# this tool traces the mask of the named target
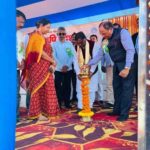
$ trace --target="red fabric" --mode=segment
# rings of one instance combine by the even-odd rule
[[[36,63],[39,55],[37,52],[31,52],[28,56],[28,57],[25,62],[25,67],[22,72],[21,77],[21,86],[26,87],[25,83],[25,81],[26,83],[25,78],[27,74],[26,70],[30,69],[31,66],[35,63]]]
[[[57,100],[55,88],[54,81],[52,74],[51,74],[47,80],[40,88],[40,89],[31,96],[30,102],[29,117],[35,117],[39,115],[41,113],[43,113],[48,116],[52,116],[56,115],[59,111],[58,102]],[[50,62],[47,61],[41,58],[41,59],[38,64],[36,62],[30,65],[29,69],[28,70],[29,88],[30,93],[32,94],[33,91],[40,85],[41,85],[48,75],[49,73]],[[49,44],[49,43],[45,42],[47,43],[45,44],[43,49],[50,57],[52,54],[51,48]]]
[[[39,54],[36,52],[31,52],[30,54],[29,52],[28,58],[26,60],[26,68],[29,69],[30,67],[30,65],[31,67],[33,63],[37,62]]]
[[[54,80],[52,75],[50,75],[50,76],[45,84],[34,94],[33,95],[31,98],[30,105],[29,113],[29,117],[35,117],[39,115],[40,113],[44,113],[47,116],[55,116],[59,113],[58,100],[57,102],[56,92],[54,86]]]
[[[41,58],[39,62],[40,63],[35,62],[29,65],[31,66],[28,69],[27,67],[28,73],[28,78],[30,82],[29,85],[30,92],[32,93],[37,87],[38,86],[44,81],[47,76],[49,72],[50,62],[49,62],[46,60]],[[43,49],[50,57],[52,52],[50,46],[46,41],[46,44],[45,44]],[[36,56],[34,57],[29,57],[31,58],[35,58]],[[33,62],[33,60],[30,61]]]

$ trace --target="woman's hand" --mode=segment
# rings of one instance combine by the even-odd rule
[[[49,68],[49,72],[52,73],[54,72],[55,68],[52,64]]]
[[[55,65],[55,63],[54,59],[50,57],[49,60],[49,62],[53,65]]]

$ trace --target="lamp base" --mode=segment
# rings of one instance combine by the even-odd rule
[[[88,116],[89,117],[82,117],[81,121],[82,120],[84,122],[91,122],[93,119],[92,118]]]

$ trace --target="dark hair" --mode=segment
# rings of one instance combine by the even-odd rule
[[[62,30],[64,31],[67,30],[63,27],[59,27],[58,30]]]
[[[73,32],[71,36],[75,36],[76,35],[75,31],[74,34]]]
[[[44,18],[40,20],[36,23],[36,27],[39,28],[41,24],[42,25],[44,26],[51,23],[50,22],[48,19],[47,19]]]
[[[75,38],[75,40],[81,39],[83,39],[81,40],[86,39],[86,37],[84,33],[80,31],[81,32],[76,33]]]
[[[97,35],[93,34],[89,37],[91,38],[92,37],[96,37],[94,38],[98,39]]]
[[[119,26],[117,27],[121,28],[120,24],[116,23],[114,23],[113,26]]]
[[[99,27],[103,26],[104,28],[104,29],[108,30],[113,28],[113,24],[111,22],[107,21],[103,22],[102,21],[99,25]]]
[[[26,19],[26,17],[24,13],[19,10],[16,10],[16,17],[20,17],[20,16],[24,18],[25,21]]]

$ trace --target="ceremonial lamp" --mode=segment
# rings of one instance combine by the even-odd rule
[[[91,117],[95,114],[93,113],[95,112],[91,111],[90,104],[89,87],[90,77],[89,72],[89,68],[83,67],[80,72],[81,83],[82,99],[82,111],[81,111],[77,114],[83,118],[81,119],[85,122],[89,122],[92,121]]]

